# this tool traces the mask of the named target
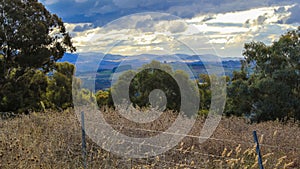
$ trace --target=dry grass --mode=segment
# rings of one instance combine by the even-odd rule
[[[119,157],[102,149],[87,137],[87,158],[88,168],[198,168],[258,168],[257,160],[253,140],[252,131],[256,130],[259,135],[264,164],[265,168],[300,168],[300,148],[299,143],[300,131],[298,126],[292,123],[283,125],[278,122],[269,122],[257,124],[247,124],[243,119],[237,118],[223,118],[211,139],[200,145],[196,137],[186,137],[174,148],[159,156],[145,159],[130,159]],[[0,168],[82,168],[81,135],[80,124],[72,110],[68,110],[64,112],[58,112],[34,113],[10,119],[0,120]],[[146,124],[142,125],[133,123],[123,118],[111,109],[104,112],[107,121],[114,126],[117,130],[130,136],[148,136],[158,134],[154,132],[145,133],[145,131],[135,130],[134,128],[144,128],[148,130],[163,131],[170,126],[176,117],[170,113],[165,113],[157,120],[152,124]],[[203,124],[204,119],[199,118],[189,135],[197,136]],[[127,128],[118,128],[119,124],[126,124]]]

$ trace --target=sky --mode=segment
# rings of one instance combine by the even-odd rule
[[[261,41],[268,45],[275,41],[288,30],[296,29],[300,24],[300,5],[298,0],[40,0],[52,13],[56,13],[63,20],[68,31],[72,37],[74,46],[77,46],[77,53],[95,53],[99,52],[124,55],[128,56],[132,55],[149,54],[214,54],[223,57],[242,57],[243,47],[245,43],[253,41]]]

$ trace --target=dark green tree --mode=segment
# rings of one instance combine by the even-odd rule
[[[211,100],[211,92],[210,88],[211,84],[210,82],[210,78],[208,74],[200,74],[199,76],[199,80],[198,85],[200,96],[200,108],[202,111],[205,110],[208,112],[209,108],[210,108]]]
[[[72,52],[76,50],[72,45],[70,36],[66,30],[62,21],[57,15],[51,13],[40,3],[36,0],[0,0],[0,69],[0,111],[14,111],[22,108],[36,108],[40,101],[41,92],[45,91],[45,74],[54,68],[57,60],[61,58],[67,50]]]
[[[72,79],[75,68],[76,67],[72,64],[65,62],[63,63],[56,63],[56,67],[54,72],[52,76],[49,77],[49,82],[47,90],[46,97],[48,102],[47,103],[48,106],[54,108],[58,108],[65,109],[73,106],[72,99]]]
[[[36,0],[1,0],[0,3],[0,50],[4,58],[4,64],[5,74],[9,73],[10,69],[17,68],[24,70],[30,68],[40,68],[47,71],[54,65],[55,61],[61,58],[67,50],[74,51],[75,49],[72,45],[70,36],[67,32],[61,19],[56,15],[51,13],[40,3]]]
[[[188,97],[188,94],[184,96],[184,93],[197,93],[197,87],[193,87],[188,75],[182,71],[173,71],[169,65],[163,64],[157,61],[152,61],[152,62],[143,66],[138,72],[134,71],[128,71],[121,75],[118,80],[116,84],[113,85],[111,91],[113,95],[118,96],[116,99],[126,98],[126,93],[123,92],[125,88],[129,86],[129,98],[134,106],[142,107],[146,107],[150,106],[149,97],[152,91],[158,89],[164,93],[166,101],[166,109],[177,111],[181,110],[181,99],[186,99],[184,100],[193,99]],[[178,83],[186,83],[180,85],[187,85],[186,91],[181,92]],[[114,100],[113,102],[122,103],[122,100]],[[158,96],[156,98],[164,99],[162,95],[161,97],[158,92]],[[159,106],[160,102],[156,102],[157,106]],[[190,107],[194,105],[185,106]],[[131,81],[128,79],[132,79]],[[192,101],[189,103],[193,103]]]
[[[228,113],[240,115],[243,114],[254,114],[257,121],[273,120],[277,119],[284,121],[290,118],[300,119],[300,90],[299,86],[300,78],[300,27],[296,30],[288,31],[287,33],[281,36],[279,40],[274,42],[269,46],[261,42],[252,42],[245,44],[245,49],[243,53],[245,60],[241,72],[237,74],[232,80],[231,84],[228,88],[230,99],[227,108]],[[254,69],[253,73],[249,76],[247,70],[252,68]]]
[[[221,76],[213,74],[200,74],[199,77],[198,84],[198,88],[200,95],[200,102],[199,107],[200,109],[199,114],[202,115],[207,116],[210,111],[212,112],[211,107],[212,102],[212,98],[214,99],[214,103],[212,104],[218,104],[222,105],[222,101],[225,96],[226,92],[226,82],[230,81],[228,76]]]
[[[42,108],[41,106],[41,102],[44,98],[44,95],[46,91],[47,85],[47,78],[43,72],[39,70],[35,70],[31,69],[30,71],[26,71],[23,75],[19,77],[17,81],[13,83],[13,82],[10,81],[6,83],[2,86],[2,90],[0,93],[0,110],[5,111],[13,111],[18,110],[20,113],[29,109],[34,110],[38,110]],[[13,76],[14,73],[11,73],[11,76]]]
[[[251,109],[252,104],[252,100],[250,94],[248,80],[246,73],[242,68],[242,71],[235,71],[233,72],[233,76],[227,88],[227,100],[225,112],[225,115],[230,116],[230,115],[241,116],[245,115],[249,117]]]
[[[99,107],[105,106],[112,107],[113,105],[113,104],[111,96],[111,91],[109,90],[106,91],[100,90],[99,91],[98,90],[96,94],[95,97],[96,95],[96,100]]]

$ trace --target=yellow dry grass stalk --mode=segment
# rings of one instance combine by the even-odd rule
[[[241,144],[240,144],[235,148],[236,156],[240,156],[239,155],[241,151]]]
[[[259,142],[261,145],[263,143],[264,139],[264,135],[261,135]]]
[[[291,163],[285,163],[283,167],[283,169],[285,169],[294,165],[294,162],[289,162]]]
[[[273,134],[273,137],[276,137],[278,131],[276,129]]]
[[[225,157],[227,152],[227,148],[225,147],[222,153],[222,157]]]
[[[7,120],[0,120],[0,168],[82,168],[81,135],[81,129],[78,121],[72,110],[68,110],[65,112],[52,112],[48,110],[43,113],[33,113],[30,115]],[[243,168],[245,169],[258,168],[255,144],[253,147],[243,143],[237,145],[229,143],[224,143],[217,140],[210,140],[202,145],[193,139],[187,137],[174,148],[165,153],[161,156],[145,159],[138,160],[132,159],[123,159],[104,150],[87,138],[88,164],[89,168],[189,168]],[[265,168],[275,168],[279,169],[286,168],[300,168],[297,159],[300,155],[296,150],[286,150],[280,147],[288,145],[291,147],[299,147],[298,143],[291,137],[300,134],[298,127],[284,127],[286,131],[285,136],[278,134],[278,124],[264,123],[254,126],[259,130],[266,135],[260,137],[260,141],[267,145],[271,145],[276,141],[278,148],[263,148],[263,157]],[[220,124],[216,131],[215,138],[239,140],[238,138],[251,138],[251,131],[237,132],[249,128],[241,119],[233,119],[224,119]],[[176,118],[176,116],[172,117],[165,116],[152,126],[151,130],[165,129],[162,126]],[[109,109],[105,112],[108,119],[112,123],[119,120],[120,116],[114,113],[114,110]],[[236,132],[230,132],[226,127],[229,122],[233,124],[231,130]],[[132,131],[121,128],[123,134],[125,134]],[[191,135],[199,133],[199,126]],[[134,124],[125,123],[125,126],[134,126]],[[198,122],[195,124],[201,126],[203,122]],[[249,140],[240,140],[244,142],[249,142]],[[124,144],[121,140],[118,144]],[[235,129],[236,126],[240,126],[240,128]],[[121,123],[127,120],[119,121]],[[225,149],[218,148],[222,146]],[[250,134],[245,136],[247,132]]]
[[[282,156],[281,158],[277,159],[277,162],[275,166],[276,168],[280,166],[280,165],[287,156]]]
[[[225,156],[230,157],[233,151],[234,150],[230,150],[227,154],[227,155]]]

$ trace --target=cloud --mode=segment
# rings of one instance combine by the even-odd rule
[[[172,34],[180,33],[185,31],[188,27],[188,25],[184,22],[181,20],[173,20],[169,21],[160,21],[156,23],[154,27],[156,31],[163,32],[168,32]]]
[[[61,1],[55,0],[41,0],[52,12],[56,13],[63,18],[65,22],[93,22],[97,26],[102,26],[120,17],[141,12],[160,12],[172,14],[186,19],[190,19],[200,15],[213,14],[203,20],[205,21],[211,19],[211,17],[214,14],[234,12],[237,11],[243,11],[251,9],[265,7],[290,5],[298,2],[295,0],[284,1],[280,0],[212,0],[184,0],[186,1],[178,0],[169,0],[165,1],[159,0],[88,0],[65,0]],[[294,12],[298,12],[296,8]]]
[[[160,54],[165,53],[187,53],[192,52],[183,44],[187,44],[197,52],[201,54],[216,53],[222,56],[240,56],[243,49],[243,44],[252,41],[262,41],[269,45],[288,29],[292,29],[296,27],[286,21],[295,22],[291,20],[296,11],[294,4],[278,5],[268,5],[272,4],[280,4],[280,2],[268,0],[262,1],[252,1],[247,4],[242,0],[244,2],[226,0],[220,1],[218,6],[216,1],[209,2],[203,1],[197,1],[190,0],[191,4],[183,5],[183,1],[178,0],[161,2],[157,8],[158,0],[151,1],[141,0],[126,1],[116,0],[112,1],[104,0],[101,1],[88,1],[80,3],[75,3],[75,6],[90,6],[89,11],[79,9],[78,14],[82,17],[77,18],[77,15],[72,18],[78,22],[65,24],[72,36],[74,44],[80,53],[93,52],[109,52],[115,54],[130,55],[134,55],[146,53]],[[183,17],[181,18],[167,14],[151,13],[143,13],[126,16],[127,17],[115,20],[112,19],[139,11],[153,10],[166,11]],[[109,25],[104,25],[110,21]],[[121,43],[117,42],[122,39]],[[237,5],[234,9],[233,5]],[[267,5],[260,5],[263,3]]]
[[[104,14],[109,13],[116,12],[117,8],[114,7],[110,5],[104,5],[104,6],[92,8],[89,14],[95,14],[99,13],[100,14]]]
[[[47,5],[51,5],[56,3],[60,1],[58,0],[46,0],[43,2]]]
[[[169,42],[175,40],[169,37],[168,38],[168,34],[180,33],[186,30],[187,25],[183,21],[172,19],[166,15],[161,16],[154,13],[150,13],[148,14],[142,14],[130,16],[125,17],[115,21],[106,26],[102,27],[92,28],[91,27],[90,24],[66,24],[67,29],[73,36],[73,41],[75,46],[77,46],[79,52],[91,52],[98,51],[105,52],[106,49],[112,48],[111,52],[121,52],[129,55],[138,53],[141,54],[150,50],[159,51],[162,49],[167,49],[171,51],[173,50],[172,47],[175,42],[171,43]],[[85,26],[92,29],[89,29],[78,31],[78,28],[85,28]],[[122,43],[118,43],[121,39]]]
[[[84,23],[82,24],[76,24],[76,25],[73,30],[75,32],[82,32],[86,30],[92,29],[93,28],[93,24],[89,23]]]

